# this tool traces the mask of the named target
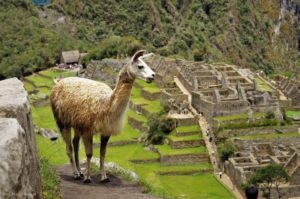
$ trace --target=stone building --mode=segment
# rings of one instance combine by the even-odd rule
[[[300,81],[288,79],[284,77],[277,77],[277,85],[280,90],[290,99],[291,99],[291,103],[293,107],[300,107]]]
[[[291,146],[282,144],[274,145],[274,143],[255,143],[250,149],[250,150],[239,152],[240,157],[234,157],[230,158],[225,164],[225,171],[237,187],[240,188],[242,184],[246,183],[248,179],[252,176],[257,169],[261,168],[270,164],[277,164],[282,165],[287,172],[290,177],[289,182],[280,186],[280,193],[282,194],[283,198],[298,197],[300,196],[300,162],[299,149]],[[277,195],[277,191],[273,187],[271,194],[273,199]]]
[[[172,84],[174,77],[178,78],[183,85],[192,95],[192,105],[200,113],[204,114],[209,121],[216,116],[244,113],[251,109],[255,112],[275,110],[278,109],[278,94],[275,92],[265,92],[258,90],[258,88],[252,72],[248,69],[239,69],[235,66],[221,63],[209,64],[202,62],[197,62],[181,60],[163,58],[159,56],[155,56],[149,64],[154,67],[157,75],[156,79],[161,88],[169,88],[166,85]],[[185,98],[178,91],[177,89],[169,89],[162,92],[166,97],[172,93],[176,94],[177,98]]]

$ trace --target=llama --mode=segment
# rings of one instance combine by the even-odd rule
[[[74,179],[81,179],[83,175],[80,169],[78,151],[80,138],[82,138],[84,144],[86,155],[86,174],[84,177],[84,182],[87,183],[91,182],[90,171],[90,163],[93,153],[93,135],[97,133],[101,135],[100,155],[100,168],[101,182],[109,182],[104,167],[104,162],[106,151],[106,147],[109,140],[110,136],[119,134],[122,129],[124,118],[124,114],[128,106],[132,87],[136,77],[150,83],[154,80],[155,74],[147,64],[143,60],[144,58],[152,55],[152,53],[146,54],[144,50],[140,50],[135,53],[128,64],[121,69],[116,86],[113,90],[106,84],[87,79],[76,77],[71,77],[63,79],[56,84],[53,88],[50,97],[51,107],[58,127],[66,144],[66,149],[73,171]],[[74,128],[74,136],[71,142],[71,128]],[[74,159],[73,156],[73,149],[74,151]]]

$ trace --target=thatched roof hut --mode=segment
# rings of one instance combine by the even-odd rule
[[[61,53],[61,63],[68,64],[70,64],[79,63],[80,57],[80,52],[77,50],[73,50],[75,51],[65,51]]]

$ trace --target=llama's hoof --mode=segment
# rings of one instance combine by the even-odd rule
[[[84,176],[84,174],[80,172],[80,174],[79,174],[82,179]]]
[[[89,177],[85,177],[84,181],[82,182],[87,183],[91,183],[91,178]]]
[[[74,174],[73,177],[74,180],[78,180],[82,179],[83,175],[82,177],[81,174],[77,173],[78,174]]]
[[[104,178],[106,179],[103,179],[99,182],[103,183],[107,183],[110,182],[109,178]]]

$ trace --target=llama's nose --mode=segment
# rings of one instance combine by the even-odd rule
[[[155,73],[153,73],[152,75],[153,79],[155,77]]]

